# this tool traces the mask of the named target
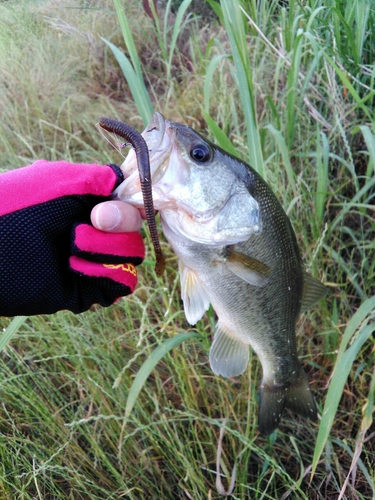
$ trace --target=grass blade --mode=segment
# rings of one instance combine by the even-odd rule
[[[13,318],[13,319],[4,332],[1,336],[0,339],[0,352],[3,350],[27,319],[27,316],[18,316]]]
[[[165,7],[163,15],[164,18],[162,26],[161,25],[158,14],[152,1],[150,7],[153,14],[154,26],[155,33],[159,46],[161,52],[161,56],[166,68],[166,80],[171,82],[171,72],[173,65],[173,59],[176,52],[178,38],[183,33],[186,26],[191,20],[191,16],[190,14],[184,19],[185,14],[190,5],[193,0],[183,0],[178,9],[172,25],[170,19],[172,4],[172,0],[168,0]],[[172,32],[171,36],[168,35]]]
[[[220,62],[224,59],[228,58],[228,54],[216,54],[210,61],[206,70],[204,86],[204,108],[206,113],[209,114],[210,109],[211,87],[212,82],[214,74]]]
[[[358,465],[361,469],[368,483],[372,488],[372,492],[375,499],[375,483],[371,477],[371,475],[360,458],[362,452],[366,434],[373,424],[374,403],[375,385],[375,368],[374,366],[370,387],[368,393],[368,397],[362,411],[363,412],[363,416],[360,429],[356,441],[354,453],[352,453],[352,462],[348,473],[338,499],[341,500],[343,497],[351,476],[354,470]]]
[[[114,3],[125,45],[129,53],[130,60],[120,49],[110,42],[102,38],[111,49],[120,66],[124,76],[128,83],[131,92],[144,125],[147,125],[153,113],[153,107],[143,79],[142,68],[134,40],[125,12],[124,8],[120,0],[114,0]]]
[[[354,335],[359,326],[364,323],[367,317],[372,315],[373,317],[375,314],[375,297],[372,297],[363,302],[361,306],[358,310],[348,322],[345,332],[342,338],[341,344],[338,352],[336,365],[339,359],[343,354],[348,344]]]
[[[314,474],[319,460],[328,439],[343,390],[354,361],[363,345],[370,337],[375,330],[375,324],[368,321],[375,316],[375,296],[366,300],[349,321],[343,337],[337,357],[325,403],[319,428],[317,440],[315,447],[312,468],[312,477]],[[352,343],[346,351],[345,349],[351,339],[353,339]]]
[[[105,43],[110,47],[128,83],[131,92],[144,125],[148,124],[153,113],[153,106],[150,99],[142,77],[140,78],[126,55],[117,47],[106,39],[102,38]]]
[[[297,102],[299,95],[299,80],[300,68],[302,57],[302,51],[304,34],[298,30],[298,32],[295,38],[293,45],[291,65],[287,77],[287,85],[288,89],[287,96],[286,117],[288,149],[291,149],[293,145],[296,129],[295,124],[295,118],[297,106]]]
[[[369,155],[369,159],[368,166],[366,174],[369,178],[374,173],[375,169],[375,136],[367,125],[361,125],[359,127],[362,133],[367,146],[368,151]]]
[[[124,40],[126,46],[128,51],[136,74],[139,80],[143,79],[141,66],[137,51],[129,24],[122,4],[120,0],[113,0],[115,7],[121,30]],[[124,76],[126,77],[126,73]]]
[[[328,193],[329,175],[328,176],[329,158],[329,143],[325,133],[321,131],[321,143],[317,137],[316,165],[317,171],[317,188],[315,198],[316,219],[320,225],[322,224],[325,210],[325,206]],[[319,231],[322,229],[319,226]]]
[[[288,181],[289,185],[292,189],[294,194],[296,192],[295,175],[290,161],[288,148],[284,138],[280,131],[276,130],[276,128],[270,124],[265,127],[265,129],[269,130],[275,140],[281,154],[283,161],[283,163],[287,173]]]
[[[190,5],[192,0],[184,0],[180,6],[177,13],[173,29],[172,37],[170,43],[169,47],[169,51],[168,66],[167,65],[168,73],[168,80],[169,78],[172,65],[172,61],[175,51],[178,37],[182,32],[184,28],[189,21],[187,18],[183,23],[183,19],[186,11]]]
[[[239,156],[235,148],[227,136],[224,132],[211,117],[207,112],[203,111],[203,116],[211,132],[214,136],[218,143],[220,147],[229,153],[237,157]]]
[[[235,0],[221,0],[221,6],[224,23],[229,40],[233,57],[236,74],[236,81],[240,96],[246,125],[247,140],[249,155],[249,163],[260,175],[264,176],[263,161],[263,157],[258,129],[255,103],[254,88],[249,58],[244,19],[239,2]]]
[[[362,98],[360,96],[353,85],[350,80],[350,76],[341,68],[339,66],[327,53],[324,53],[324,56],[329,64],[332,66],[337,74],[344,88],[346,88],[356,104],[363,112],[370,121],[373,119],[373,114],[368,107],[366,107],[365,103],[369,98],[369,94]],[[374,93],[370,93],[370,97],[372,97]]]
[[[354,2],[355,10],[355,21],[354,25],[355,29],[354,42],[354,47],[355,61],[358,65],[361,61],[363,52],[364,42],[365,41],[370,9],[370,2],[360,2]]]
[[[198,333],[192,332],[182,333],[167,339],[154,350],[144,363],[138,372],[133,382],[128,395],[125,410],[125,420],[129,417],[132,411],[138,396],[152,371],[159,361],[172,349],[176,347],[186,340],[199,337]]]

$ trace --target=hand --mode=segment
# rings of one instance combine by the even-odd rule
[[[120,169],[116,166],[82,165],[65,162],[48,162],[41,160],[31,166],[0,174],[0,315],[25,315],[56,312],[61,309],[68,309],[76,313],[86,310],[95,302],[107,307],[118,298],[133,291],[137,282],[137,274],[134,266],[142,262],[144,255],[144,245],[140,234],[141,216],[137,209],[125,203],[109,200],[111,193],[123,179]],[[91,214],[94,226],[89,223]]]

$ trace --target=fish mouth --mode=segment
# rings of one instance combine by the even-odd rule
[[[152,184],[156,184],[163,176],[168,166],[168,162],[174,143],[176,132],[175,128],[171,127],[171,123],[159,112],[155,112],[152,117],[149,123],[144,130],[141,135],[145,139],[149,152],[151,175],[151,180]],[[143,200],[138,170],[137,159],[134,150],[130,150],[126,158],[120,167],[124,175],[125,179],[117,188],[114,192],[114,196],[123,201],[131,203],[135,206],[139,207],[143,207]],[[154,196],[154,208],[158,211],[157,201],[157,197]]]

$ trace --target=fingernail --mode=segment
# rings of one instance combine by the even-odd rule
[[[99,206],[96,211],[96,224],[99,229],[104,230],[112,230],[116,228],[119,224],[121,220],[121,212],[117,206],[109,203],[104,204]]]

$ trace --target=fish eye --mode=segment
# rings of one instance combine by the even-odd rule
[[[193,146],[190,151],[190,156],[193,160],[197,162],[202,163],[209,161],[211,158],[211,148],[207,145],[203,143],[201,145],[200,143]]]

